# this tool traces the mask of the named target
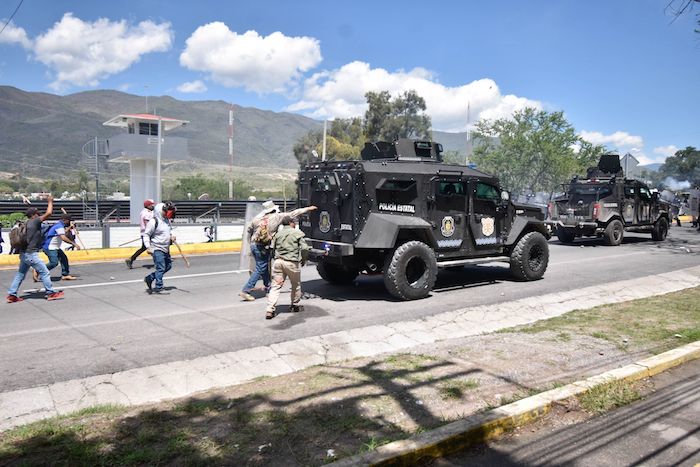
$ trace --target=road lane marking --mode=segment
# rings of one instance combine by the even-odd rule
[[[66,286],[56,285],[56,288],[61,290],[85,288],[92,287],[112,285],[119,285],[137,283],[143,283],[145,279],[136,279],[134,280],[112,281],[97,283],[83,284]],[[222,271],[174,276],[167,276],[168,281],[169,280],[210,276],[229,274],[239,274],[245,272],[250,272],[247,270],[230,270],[228,271]],[[36,288],[34,289],[27,289],[23,291],[26,293],[34,293],[44,291],[44,288]]]

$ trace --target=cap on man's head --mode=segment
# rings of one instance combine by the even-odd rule
[[[269,200],[264,202],[263,201],[262,207],[264,212],[266,213],[279,212],[279,206],[276,205],[273,200]]]
[[[146,199],[143,204],[145,208],[148,208],[154,206],[155,203],[154,200],[150,199]]]
[[[30,218],[34,216],[34,215],[38,213],[38,209],[35,207],[29,207],[26,211],[26,217]]]

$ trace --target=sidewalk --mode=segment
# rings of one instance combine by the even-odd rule
[[[65,252],[71,263],[75,263],[97,261],[102,261],[123,260],[130,257],[134,252],[136,248],[132,246],[131,247],[96,249],[69,251]],[[193,244],[181,244],[182,252],[186,255],[238,252],[241,247],[241,240],[228,241]],[[19,264],[19,255],[0,255],[0,267],[5,266],[15,266]],[[171,246],[171,254],[175,255],[179,254],[177,247]],[[48,261],[43,252],[39,254],[43,260]]]
[[[327,365],[362,357],[399,352],[444,340],[474,336],[565,314],[573,310],[655,296],[700,286],[700,266],[667,273],[502,303],[495,306],[478,306],[444,313],[421,319],[371,326],[204,357],[62,382],[0,394],[0,430],[102,404],[137,405],[184,397],[198,392],[240,384],[260,378],[287,374],[317,365]]]

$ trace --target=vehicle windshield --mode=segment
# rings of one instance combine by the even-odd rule
[[[592,184],[572,184],[569,191],[571,196],[577,195],[580,197],[592,197],[601,198],[606,197],[612,194],[612,188],[610,185]]]

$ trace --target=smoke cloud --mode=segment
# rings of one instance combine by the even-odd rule
[[[672,177],[668,177],[662,182],[669,190],[676,191],[685,190],[689,189],[691,185],[689,181],[679,181]]]

